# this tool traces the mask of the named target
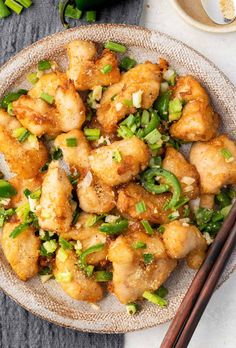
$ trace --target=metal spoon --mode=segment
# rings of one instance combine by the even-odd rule
[[[202,5],[206,13],[211,20],[217,24],[222,25],[231,24],[229,23],[233,22],[236,17],[236,0],[201,0]]]

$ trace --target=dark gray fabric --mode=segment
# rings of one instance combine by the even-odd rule
[[[72,330],[61,328],[37,318],[20,307],[0,291],[0,348],[77,348],[119,348],[123,347],[124,341],[123,335],[103,335],[84,333],[80,333]],[[58,0],[35,0],[34,5],[19,16],[15,14],[4,20],[0,20],[0,66],[12,56],[23,48],[40,39],[48,35],[63,30],[58,14]],[[111,22],[116,23],[138,24],[142,9],[143,0],[134,0],[114,1],[110,1],[113,5],[101,11],[98,16],[98,22],[105,23]],[[84,21],[71,21],[71,26],[75,26],[85,22]]]

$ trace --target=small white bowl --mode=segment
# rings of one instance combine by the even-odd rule
[[[181,17],[188,23],[202,30],[215,33],[225,33],[232,32],[236,31],[236,19],[231,24],[225,25],[219,25],[215,23],[208,17],[203,8],[200,0],[170,0],[172,4]]]

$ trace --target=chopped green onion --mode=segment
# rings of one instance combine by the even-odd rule
[[[165,288],[163,285],[159,287],[154,293],[159,296],[159,297],[164,298],[168,295],[168,290],[169,289]]]
[[[166,307],[168,302],[164,299],[156,294],[149,291],[145,291],[143,294],[143,297],[148,300],[148,301],[153,303],[161,307]]]
[[[75,210],[74,212],[72,221],[72,225],[77,225],[75,224],[79,221],[78,220],[80,214],[79,211]]]
[[[182,109],[183,105],[181,100],[177,98],[173,98],[175,99],[169,101],[169,121],[172,121],[177,120],[181,117]]]
[[[153,230],[151,226],[147,220],[142,220],[141,223],[142,224],[144,228],[147,233],[147,234],[151,235],[153,234]]]
[[[29,197],[31,193],[31,191],[30,190],[26,188],[23,192],[25,196],[25,197]]]
[[[3,198],[11,198],[11,197],[16,195],[17,193],[16,189],[8,182],[6,180],[0,179],[0,197]]]
[[[113,273],[112,272],[102,271],[99,271],[95,272],[95,278],[97,282],[106,282],[111,281],[113,277]]]
[[[16,92],[11,92],[6,95],[2,100],[1,103],[1,107],[5,109],[7,109],[9,104],[14,101],[15,101],[20,98],[21,95],[26,95],[28,91],[24,89],[21,89]]]
[[[123,101],[123,105],[130,107],[133,107],[133,101],[132,100],[124,99]]]
[[[143,241],[137,241],[137,242],[133,244],[134,249],[145,249],[147,246],[147,244],[142,242]]]
[[[17,2],[21,4],[23,7],[28,8],[32,5],[32,1],[30,0],[17,0]]]
[[[220,151],[222,155],[225,159],[226,162],[230,162],[234,160],[232,159],[234,159],[232,154],[228,149],[224,148],[220,150]]]
[[[13,0],[6,0],[5,3],[5,5],[11,9],[16,13],[19,15],[23,9],[23,5],[22,7],[20,4]]]
[[[38,62],[38,70],[41,71],[49,70],[51,68],[51,64],[50,61],[46,60],[42,60]]]
[[[134,303],[130,303],[126,305],[126,309],[128,314],[130,315],[134,315],[138,310],[139,309],[138,304]]]
[[[29,137],[30,133],[26,128],[20,127],[21,128],[14,129],[12,134],[13,136],[13,137],[17,138],[18,141],[22,143],[23,142]]]
[[[66,138],[66,146],[69,147],[77,147],[78,143],[77,144],[77,139],[75,138]]]
[[[63,272],[61,272],[57,274],[55,278],[57,282],[61,283],[62,282],[68,283],[72,280],[72,276],[71,272],[67,271]]]
[[[120,65],[121,69],[125,70],[126,71],[127,71],[133,68],[137,63],[135,60],[129,57],[125,57],[121,60]]]
[[[105,244],[103,243],[99,243],[87,249],[80,254],[79,259],[79,265],[81,269],[85,269],[87,267],[87,263],[86,259],[89,254],[103,250]]]
[[[150,132],[150,133],[146,135],[144,139],[150,144],[152,145],[161,140],[161,134],[155,127],[155,129]]]
[[[67,249],[72,250],[73,248],[72,244],[63,238],[61,237],[59,237],[59,243],[60,245],[63,249]]]
[[[40,98],[49,104],[53,104],[54,102],[54,97],[46,93],[42,92],[40,96]]]
[[[65,12],[65,16],[69,18],[78,19],[80,19],[82,15],[82,11],[75,7],[69,4],[70,5],[67,5]]]
[[[46,172],[48,169],[49,163],[45,163],[40,169],[39,172],[42,173]]]
[[[15,214],[15,210],[11,208],[12,209],[9,209],[5,210],[2,206],[0,209],[0,227],[3,227],[3,225],[6,219],[7,221],[8,219],[8,218]]]
[[[78,181],[78,179],[80,176],[80,174],[78,173],[75,175],[68,175],[68,179],[69,179],[72,185],[72,186],[77,185]]]
[[[165,232],[165,227],[164,226],[160,226],[158,229],[158,232],[162,234]]]
[[[55,148],[54,151],[53,151],[51,156],[53,160],[58,160],[62,158],[63,157],[63,153],[61,149],[59,148]]]
[[[36,72],[31,72],[33,73],[30,73],[27,75],[27,79],[30,83],[34,85],[35,84],[37,83],[39,79]]]
[[[90,277],[92,276],[94,270],[94,266],[93,265],[89,265],[85,267],[84,270],[87,276]]]
[[[3,0],[0,0],[0,18],[4,18],[8,17],[11,13],[10,11],[4,3]]]
[[[110,50],[115,52],[124,54],[126,51],[126,47],[123,45],[122,44],[110,41],[108,41],[104,46],[105,48],[110,49]]]
[[[41,188],[40,188],[36,190],[30,194],[30,198],[33,199],[39,199],[41,196],[41,191],[42,193]]]
[[[122,160],[122,156],[119,150],[115,149],[117,150],[113,151],[112,156],[112,158],[115,162],[120,163]]]
[[[132,103],[135,108],[141,108],[142,99],[143,91],[141,90],[138,91],[132,94]]]
[[[43,243],[43,246],[47,252],[48,253],[50,254],[55,252],[57,248],[57,242],[53,239],[48,241],[47,241]]]
[[[128,127],[121,125],[119,126],[121,127],[119,127],[117,132],[118,136],[124,138],[124,139],[129,138],[131,138],[134,134]]]
[[[160,85],[160,93],[162,94],[168,91],[169,90],[169,86],[168,82],[162,82]]]
[[[156,168],[160,168],[162,164],[162,158],[159,156],[155,157],[152,157],[150,160],[149,165],[151,168],[156,167]]]
[[[115,221],[117,222],[111,223],[103,223],[99,228],[100,231],[109,235],[118,234],[122,232],[126,229],[128,228],[128,221],[127,219],[124,219],[120,220]]]
[[[106,64],[100,71],[104,74],[106,74],[112,71],[112,65],[108,64]]]
[[[12,116],[14,115],[13,105],[12,102],[8,104],[7,109],[8,114]]]
[[[64,262],[67,260],[68,256],[68,255],[65,249],[64,248],[60,248],[57,253],[57,257],[59,261]]]
[[[23,223],[19,224],[17,227],[16,226],[10,234],[10,238],[14,239],[20,234],[28,228],[29,224],[27,223]]]
[[[142,213],[146,211],[147,210],[146,207],[145,203],[142,201],[140,202],[139,202],[135,204],[136,212],[138,213]]]
[[[150,115],[148,111],[147,110],[143,110],[141,120],[141,125],[144,126],[148,125],[148,124],[150,121]]]
[[[84,128],[84,133],[87,139],[90,141],[98,140],[100,137],[100,129],[96,128]]]
[[[96,21],[96,11],[86,11],[85,17],[87,22],[91,23]]]
[[[145,253],[144,255],[143,253],[144,264],[147,265],[151,264],[154,260],[154,255],[150,253]]]
[[[163,73],[163,76],[164,80],[165,80],[172,86],[176,85],[175,84],[176,76],[177,76],[176,72],[172,69],[169,69]]]

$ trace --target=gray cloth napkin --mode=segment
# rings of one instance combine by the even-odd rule
[[[23,309],[5,295],[0,290],[0,348],[77,348],[122,348],[125,340],[123,335],[111,335],[82,333],[59,327],[37,318]],[[48,35],[62,30],[58,13],[58,0],[34,0],[34,5],[19,16],[15,14],[4,20],[0,20],[0,65],[1,65],[23,48],[40,39]],[[138,24],[141,15],[143,0],[135,0],[115,1],[113,0],[111,5],[101,11],[98,16],[98,22],[107,23],[105,22],[119,23]],[[73,20],[69,23],[73,26],[84,24],[84,20],[78,21]]]

